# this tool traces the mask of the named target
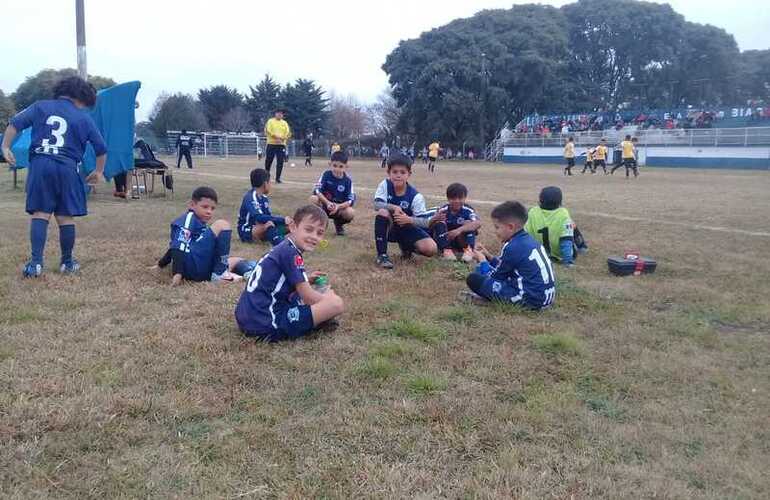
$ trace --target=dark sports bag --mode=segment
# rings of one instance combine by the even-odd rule
[[[610,256],[607,260],[609,271],[613,274],[619,276],[639,275],[644,274],[650,274],[655,272],[658,263],[653,259],[639,256],[638,253],[629,253],[627,252],[624,257],[620,257]]]

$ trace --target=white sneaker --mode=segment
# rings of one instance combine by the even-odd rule
[[[212,273],[211,278],[211,282],[235,282],[243,280],[242,276],[232,273],[228,270],[226,270],[220,274]]]
[[[462,261],[468,263],[473,262],[474,258],[474,255],[472,250],[469,246],[464,248],[462,258],[461,256]]]
[[[442,258],[445,260],[450,261],[455,261],[457,260],[455,255],[453,251],[452,250],[447,248],[443,252]]]

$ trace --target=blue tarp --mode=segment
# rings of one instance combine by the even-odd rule
[[[133,81],[116,85],[102,90],[98,92],[96,105],[90,113],[105,141],[107,146],[107,161],[105,167],[105,177],[109,180],[117,174],[133,169],[133,152],[135,119],[134,115],[136,96],[141,85],[139,81]],[[17,160],[17,168],[24,168],[29,166],[30,129],[25,129],[19,135],[11,148]],[[81,170],[86,175],[95,169],[95,154],[90,144],[86,150]]]

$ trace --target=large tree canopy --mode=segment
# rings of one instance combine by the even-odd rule
[[[184,129],[194,131],[206,130],[208,127],[205,116],[200,105],[192,96],[179,93],[174,95],[163,94],[157,99],[150,116],[150,122],[153,130],[158,137],[165,137],[168,130],[180,130]]]
[[[225,129],[223,121],[230,111],[242,106],[243,102],[243,97],[237,90],[230,88],[225,85],[218,85],[208,88],[200,89],[198,93],[198,100],[209,124],[214,129],[221,130]]]
[[[553,112],[586,111],[598,108],[613,109],[618,106],[656,107],[680,104],[728,104],[743,99],[767,98],[770,85],[768,51],[748,51],[741,54],[732,35],[719,28],[688,22],[668,5],[634,0],[580,0],[559,9],[540,5],[518,5],[506,10],[487,10],[422,34],[419,38],[401,42],[387,57],[383,69],[388,73],[392,94],[399,109],[398,133],[414,135],[420,141],[439,135],[445,142],[488,141],[505,121],[515,121],[532,112]]]
[[[325,127],[328,116],[328,101],[325,96],[324,90],[313,81],[305,79],[299,79],[293,84],[287,84],[282,91],[280,98],[287,112],[287,119],[291,124],[295,138],[302,138],[311,133],[318,135]]]
[[[66,77],[79,75],[76,69],[69,68],[59,70],[51,69],[45,69],[33,76],[27,77],[23,83],[21,83],[11,97],[14,102],[16,109],[21,110],[27,107],[38,100],[51,99],[54,86],[60,80]],[[88,81],[98,90],[115,85],[115,82],[111,79],[106,77],[89,75]]]
[[[4,130],[8,124],[10,119],[14,114],[15,110],[13,101],[0,90],[0,131]]]

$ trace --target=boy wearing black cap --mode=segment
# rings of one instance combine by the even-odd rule
[[[525,230],[543,245],[552,260],[563,263],[568,266],[573,266],[576,255],[576,249],[581,252],[587,252],[587,246],[580,232],[575,226],[568,210],[562,206],[562,190],[554,185],[542,189],[540,193],[539,206],[530,208],[528,214]]]

